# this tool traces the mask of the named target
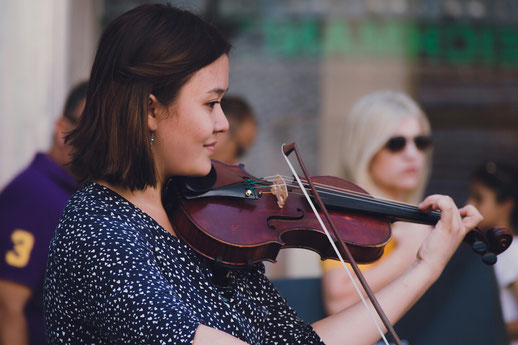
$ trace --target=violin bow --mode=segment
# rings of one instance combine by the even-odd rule
[[[330,242],[353,284],[361,299],[365,305],[378,330],[386,345],[390,345],[387,340],[377,321],[371,311],[364,297],[346,266],[343,257],[347,259],[377,313],[396,345],[402,345],[401,341],[380,305],[371,289],[357,265],[345,242],[343,241],[329,215],[327,210],[318,193],[303,162],[296,144],[294,142],[288,145],[284,144],[282,146],[284,157],[314,213],[320,223]],[[332,230],[333,234],[338,241],[338,248],[336,245],[316,209],[299,177],[288,158],[292,152],[295,152],[297,160],[316,201],[328,223]]]

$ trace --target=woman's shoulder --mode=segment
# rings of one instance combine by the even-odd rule
[[[74,193],[70,198],[65,211],[68,211],[76,209],[81,209],[101,207],[104,203],[108,201],[109,199],[106,192],[101,185],[94,183],[87,183]]]
[[[63,213],[63,218],[76,222],[79,222],[94,218],[110,219],[107,215],[112,216],[119,212],[123,209],[122,200],[117,200],[116,195],[109,195],[111,194],[108,189],[98,184],[93,183],[89,183],[72,195],[67,204]]]
[[[101,185],[93,183],[89,183],[74,194],[70,199],[63,213],[57,228],[57,236],[60,232],[72,235],[80,232],[83,239],[87,239],[92,236],[97,238],[101,237],[105,234],[113,233],[119,229],[121,234],[126,234],[134,232],[138,232],[138,228],[145,228],[145,217],[140,216],[137,211],[136,207],[109,189]]]

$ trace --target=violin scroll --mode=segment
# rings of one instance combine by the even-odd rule
[[[510,231],[504,228],[493,228],[483,232],[477,228],[475,228],[466,235],[464,241],[471,245],[474,252],[481,256],[483,262],[489,265],[494,265],[497,261],[497,255],[506,250],[512,244],[513,237]]]
[[[498,255],[507,249],[511,245],[513,238],[512,234],[509,229],[503,228],[493,228],[486,232],[486,236],[490,245],[490,250]]]

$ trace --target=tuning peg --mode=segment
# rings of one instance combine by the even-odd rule
[[[487,245],[483,241],[477,240],[472,244],[472,248],[474,252],[481,255],[485,254],[487,251]]]
[[[490,265],[494,265],[497,261],[497,255],[491,252],[488,252],[482,255],[482,261],[486,264]]]

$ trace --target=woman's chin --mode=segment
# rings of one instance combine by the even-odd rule
[[[405,185],[400,187],[400,191],[404,193],[412,193],[416,191],[417,185],[415,184],[411,184],[409,185]]]
[[[399,186],[402,190],[411,191],[418,187],[419,181],[417,176],[405,176],[405,178],[403,178],[399,179],[399,183],[398,184]]]
[[[195,169],[192,174],[189,175],[194,176],[205,176],[209,174],[212,168],[212,162],[209,157],[208,162],[207,162],[203,164],[199,164],[201,165]]]

